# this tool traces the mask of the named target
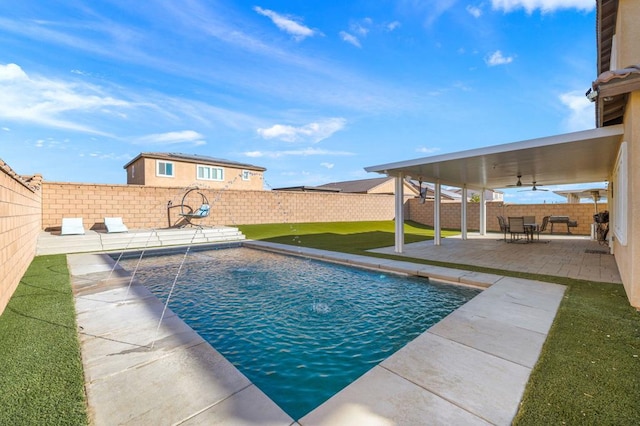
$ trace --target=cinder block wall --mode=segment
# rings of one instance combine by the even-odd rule
[[[571,220],[575,220],[579,225],[575,228],[571,228],[571,232],[575,234],[589,235],[595,209],[594,203],[566,204],[505,204],[501,202],[488,202],[486,211],[487,217],[487,231],[499,232],[498,215],[506,217],[512,216],[536,216],[536,222],[540,224],[544,216],[569,216]],[[420,204],[418,199],[412,199],[408,201],[409,218],[420,223],[433,226],[433,201],[427,200],[424,204]],[[441,203],[441,224],[442,228],[461,229],[461,207],[459,202],[446,201]],[[479,203],[468,203],[467,220],[467,230],[479,230]],[[554,233],[561,233],[566,232],[566,225],[559,224],[554,226]],[[607,210],[607,203],[598,203],[598,211]],[[550,232],[552,226],[548,225],[546,232]]]
[[[41,198],[38,186],[39,180],[35,180],[35,187],[30,186],[14,171],[0,159],[0,299],[0,315],[4,311],[5,307],[35,255],[37,238],[38,234],[41,230]]]
[[[345,221],[390,220],[394,218],[394,196],[381,194],[342,194],[305,192],[225,190],[201,189],[202,193],[211,206],[211,215],[200,222],[204,225],[225,225]],[[45,230],[55,230],[59,228],[63,217],[83,217],[86,229],[103,230],[104,216],[120,216],[130,229],[163,228],[179,224],[184,188],[169,188],[129,185],[109,185],[44,182],[42,188],[42,225]],[[487,231],[500,231],[496,216],[517,216],[534,215],[539,224],[545,215],[565,215],[578,222],[578,227],[572,229],[572,233],[588,235],[595,210],[593,203],[575,204],[505,204],[501,202],[487,202]],[[433,200],[420,204],[418,199],[407,197],[405,218],[433,226]],[[443,201],[441,205],[441,219],[443,228],[460,229],[461,215],[460,202]],[[469,230],[479,230],[479,204],[468,203],[467,226]],[[204,199],[196,192],[191,192],[184,202],[196,211]],[[561,232],[567,228],[559,224],[555,230]],[[599,210],[607,209],[606,204],[599,204]]]
[[[224,190],[202,189],[202,193],[211,206],[211,215],[199,223],[206,225],[223,225],[347,221],[390,220],[394,218],[394,196],[379,194],[373,195],[270,191]],[[167,188],[143,186],[43,182],[42,192],[43,202],[42,223],[43,229],[52,231],[59,229],[63,217],[82,217],[86,229],[103,230],[104,216],[119,216],[130,229],[163,228],[179,224],[184,188]],[[190,193],[185,202],[194,210],[200,207],[203,199],[196,191]]]

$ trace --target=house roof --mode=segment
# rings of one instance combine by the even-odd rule
[[[313,186],[307,186],[302,185],[302,186],[281,187],[271,189],[274,191],[287,191],[308,192],[340,192],[340,190],[333,188],[324,188]]]
[[[611,63],[613,44],[613,38],[615,34],[617,17],[619,6],[619,0],[598,0],[597,5],[596,31],[597,45],[597,66],[598,78],[592,83],[592,87],[587,93],[590,99],[597,102],[596,107],[596,123],[598,127],[622,123],[623,117],[627,102],[628,93],[640,89],[640,72],[639,65],[621,64],[627,68],[619,70],[611,70]]]
[[[232,161],[203,155],[193,154],[173,153],[151,152],[143,152],[123,166],[126,169],[140,158],[146,158],[193,163],[208,165],[223,166],[259,171],[266,171],[266,168],[245,163],[236,162]]]
[[[599,75],[597,79],[592,83],[592,90],[597,97],[596,113],[597,125],[602,126],[621,123],[622,121],[627,102],[628,94],[633,91],[640,90],[640,64],[636,64],[623,69],[605,71]]]
[[[378,178],[374,178],[337,182],[333,182],[318,186],[318,188],[338,190],[339,192],[348,193],[368,193],[380,186],[388,182],[391,178],[389,177],[382,177]]]
[[[572,196],[574,196],[580,199],[585,199],[587,198],[593,200],[595,196],[599,200],[608,196],[608,190],[605,188],[588,188],[590,189],[585,189],[563,190],[553,191],[555,194],[569,198]]]
[[[596,32],[597,52],[598,56],[597,67],[597,73],[600,74],[610,70],[611,59],[613,43],[613,37],[615,33],[619,0],[601,0],[597,2]]]
[[[517,176],[521,176],[524,187],[530,185],[535,181],[539,185],[565,184],[606,181],[617,157],[617,151],[623,130],[622,124],[595,129],[511,143],[411,160],[368,167],[364,170],[396,176],[401,173],[414,179],[422,178],[424,182],[439,182],[444,185],[477,189],[487,189],[506,188],[517,183]]]

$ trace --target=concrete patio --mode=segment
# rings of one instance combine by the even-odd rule
[[[443,238],[440,246],[435,246],[431,240],[405,245],[402,256],[444,262],[485,267],[495,269],[565,277],[601,282],[622,283],[621,278],[613,255],[609,254],[609,247],[591,239],[587,236],[571,235],[555,235],[543,234],[532,243],[514,242],[504,242],[504,234],[490,233],[483,235],[469,232],[468,239],[464,240],[459,236]],[[395,254],[393,246],[371,251],[376,253]]]
[[[563,295],[565,287],[547,283],[397,261],[257,242],[243,242],[239,244],[373,268],[429,277],[488,288],[479,295],[297,422],[302,425],[328,424],[423,424],[426,418],[432,424],[509,424],[516,412],[530,373],[536,362]],[[113,270],[113,260],[105,254],[68,254],[75,295],[88,398],[93,424],[269,424],[288,425],[297,423],[168,309],[158,327],[163,305],[143,287],[134,283],[128,292],[129,274],[118,268]]]

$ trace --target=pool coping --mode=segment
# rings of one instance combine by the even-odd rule
[[[212,347],[169,310],[164,313],[162,324],[157,327],[164,306],[143,286],[133,282],[128,290],[130,275],[120,268],[113,269],[114,259],[105,253],[71,254],[67,256],[73,284],[90,416],[94,425],[130,423],[161,424],[208,424],[217,423],[281,425],[423,423],[427,418],[431,424],[510,424],[516,413],[529,376],[536,362],[565,291],[564,286],[536,281],[431,266],[257,241],[243,241],[237,245],[405,274],[432,278],[458,284],[485,287],[484,291],[328,400],[296,422],[283,411]],[[221,247],[207,244],[196,249]]]

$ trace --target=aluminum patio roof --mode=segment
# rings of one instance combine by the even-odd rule
[[[607,181],[614,166],[623,130],[622,124],[529,140],[422,158],[367,167],[366,171],[396,176],[400,173],[427,182],[439,182],[444,185],[480,189],[484,188],[491,189],[506,188],[515,185],[520,174],[522,186],[530,186],[534,181],[538,185],[555,185]]]

